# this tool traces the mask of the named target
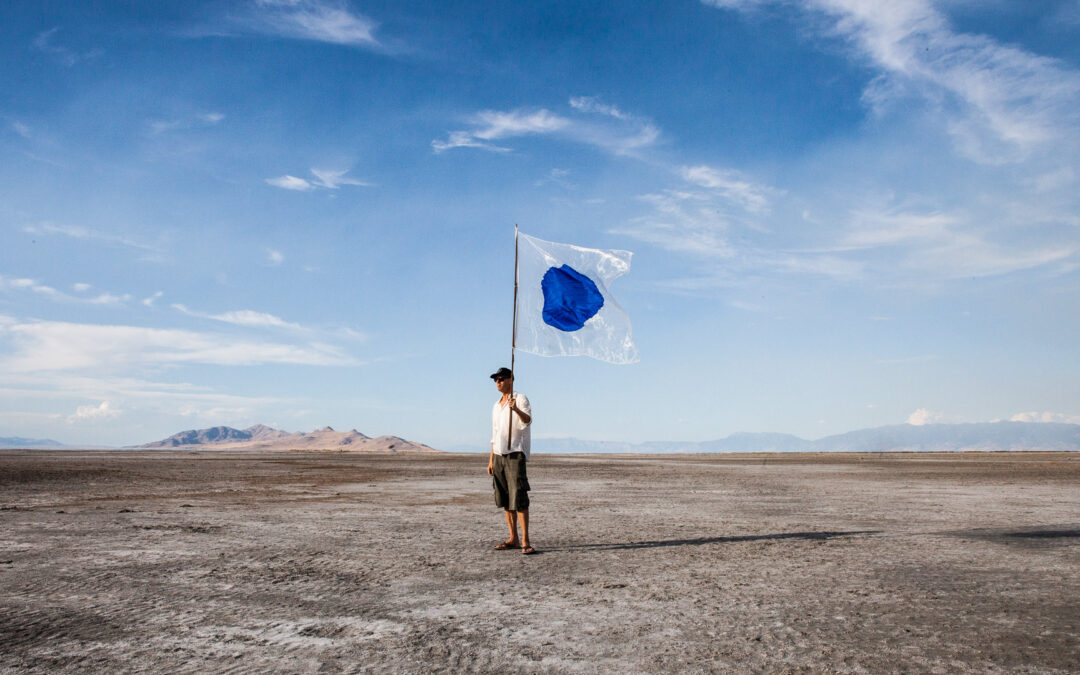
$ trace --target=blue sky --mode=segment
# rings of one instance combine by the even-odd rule
[[[292,431],[330,426],[400,436],[439,447],[486,447],[494,368],[509,364],[514,224],[542,239],[634,251],[632,271],[611,288],[631,318],[642,361],[619,367],[583,358],[517,357],[518,385],[533,401],[537,435],[605,440],[710,440],[739,431],[782,431],[810,438],[884,424],[1005,420],[1080,421],[1080,159],[1080,3],[943,0],[708,0],[704,2],[384,2],[300,0],[87,3],[36,1],[4,2],[0,20],[0,434],[110,445],[143,443],[189,428],[264,423]]]

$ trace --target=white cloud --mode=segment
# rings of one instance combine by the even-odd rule
[[[237,310],[225,312],[218,314],[212,314],[197,312],[179,303],[174,303],[172,307],[184,314],[200,318],[210,319],[239,326],[285,328],[298,331],[307,331],[304,327],[298,324],[286,321],[272,314],[248,310]]]
[[[299,324],[288,322],[274,315],[250,310],[237,310],[209,316],[209,318],[236,325],[256,327],[265,327],[286,328],[294,330],[305,330]]]
[[[25,124],[16,120],[11,123],[11,128],[19,135],[26,139],[31,139],[31,131],[29,127]]]
[[[490,141],[534,135],[555,137],[601,148],[616,154],[629,154],[655,143],[661,132],[648,121],[624,113],[613,106],[604,105],[587,96],[570,99],[572,109],[585,113],[599,113],[609,118],[600,124],[582,117],[572,118],[544,109],[534,110],[519,109],[510,111],[485,110],[474,115],[471,120],[473,129],[449,131],[447,140],[434,140],[430,143],[437,154],[453,148],[478,148],[498,152],[507,152],[511,149]]]
[[[942,423],[947,417],[942,413],[933,411],[923,408],[921,408],[914,411],[906,420],[907,424],[915,426],[920,426],[929,424]]]
[[[155,301],[163,296],[163,292],[159,291],[152,295],[142,300],[141,303],[147,307],[152,307]]]
[[[449,133],[446,141],[434,140],[431,143],[432,147],[437,154],[447,150],[457,148],[478,148],[496,152],[509,152],[510,148],[499,146],[493,144],[481,142],[469,132],[465,131],[454,131]]]
[[[273,249],[267,249],[266,253],[267,257],[267,261],[269,265],[275,266],[280,265],[284,261],[285,257],[281,252]]]
[[[769,195],[780,193],[776,189],[752,183],[742,177],[739,172],[728,169],[718,169],[705,165],[689,167],[681,167],[680,172],[683,179],[689,182],[714,191],[718,195],[752,213],[759,214],[769,212]]]
[[[240,22],[256,32],[287,38],[309,40],[350,46],[377,47],[379,43],[374,34],[378,24],[370,18],[354,12],[343,2],[315,0],[256,0],[251,10]]]
[[[59,297],[63,295],[54,288],[38,283],[36,280],[28,278],[10,278],[0,275],[0,291],[29,291],[49,296]]]
[[[43,295],[54,301],[80,303],[99,305],[116,305],[125,303],[131,300],[131,294],[115,295],[104,291],[93,297],[79,296],[74,296],[61,292],[54,288],[40,283],[35,280],[27,278],[7,278],[0,274],[0,291],[29,291]],[[84,293],[92,287],[89,283],[76,283],[71,286],[77,293]]]
[[[554,114],[546,110],[542,109],[534,112],[512,111],[513,112],[483,111],[477,114],[476,119],[481,126],[476,130],[472,132],[473,136],[485,140],[491,140],[509,137],[514,137],[529,134],[548,134],[565,128],[571,123],[565,118]]]
[[[348,170],[317,169],[312,167],[311,172],[315,178],[310,180],[289,175],[265,179],[268,184],[284,189],[299,191],[308,191],[320,188],[336,190],[343,185],[369,187],[373,184],[347,176]]]
[[[574,108],[583,112],[604,114],[622,120],[634,119],[632,116],[625,113],[615,106],[602,103],[598,98],[583,96],[581,97],[572,97],[569,104]]]
[[[450,133],[447,141],[432,141],[432,147],[438,152],[460,147],[475,147],[498,151],[506,151],[508,149],[483,142],[504,138],[528,135],[540,135],[549,134],[565,128],[570,125],[570,121],[547,110],[542,109],[534,111],[524,111],[520,110],[505,112],[487,110],[477,113],[472,120],[477,127],[471,131],[456,131]]]
[[[111,406],[109,401],[103,401],[98,406],[88,405],[78,407],[75,413],[67,418],[67,423],[73,423],[85,421],[92,421],[112,419],[120,415],[123,411],[117,409]]]
[[[284,344],[237,338],[229,335],[182,330],[145,328],[136,326],[80,324],[50,321],[32,321],[0,325],[0,335],[6,336],[14,349],[0,361],[0,370],[12,373],[29,373],[46,371],[121,372],[135,368],[188,364],[231,366],[274,364],[290,364],[324,366],[340,366],[357,365],[357,361],[336,347],[324,344]]]
[[[109,305],[123,304],[131,300],[131,297],[128,293],[121,296],[117,296],[110,293],[102,293],[86,301],[92,304]]]
[[[1016,414],[1011,417],[1009,421],[1018,422],[1064,423],[1073,424],[1080,424],[1080,415],[1070,415],[1053,412],[1026,412]]]
[[[311,172],[316,178],[315,184],[330,189],[338,189],[341,185],[345,185],[369,187],[372,184],[346,176],[347,170],[340,170],[318,169],[312,168]]]
[[[269,178],[265,179],[268,184],[284,189],[298,191],[307,191],[315,189],[314,185],[305,179],[289,175],[285,175],[277,178]]]

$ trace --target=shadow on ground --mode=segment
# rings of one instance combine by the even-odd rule
[[[947,532],[946,534],[962,538],[984,540],[1007,544],[1011,543],[1016,544],[1071,545],[1080,544],[1080,524],[1074,523],[1053,525],[1043,525],[1020,528],[981,528]]]
[[[715,544],[793,539],[822,541],[842,537],[879,534],[879,530],[868,530],[864,531],[834,531],[800,532],[712,537],[684,539],[659,540],[635,542],[580,544],[549,548],[548,551],[596,550],[626,550],[683,546],[693,546]]]

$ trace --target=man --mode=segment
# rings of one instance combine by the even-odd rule
[[[491,451],[487,471],[493,478],[496,506],[503,508],[510,533],[508,540],[495,546],[496,551],[520,548],[522,553],[528,555],[537,552],[530,544],[528,525],[529,489],[526,466],[530,453],[531,438],[530,427],[532,421],[530,404],[526,396],[513,390],[513,373],[504,367],[491,375],[502,398],[493,405]],[[521,538],[517,537],[519,524],[521,529]]]

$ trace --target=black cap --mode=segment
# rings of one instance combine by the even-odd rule
[[[494,374],[490,375],[491,379],[495,379],[499,378],[506,377],[512,378],[512,371],[504,367],[500,367]]]

